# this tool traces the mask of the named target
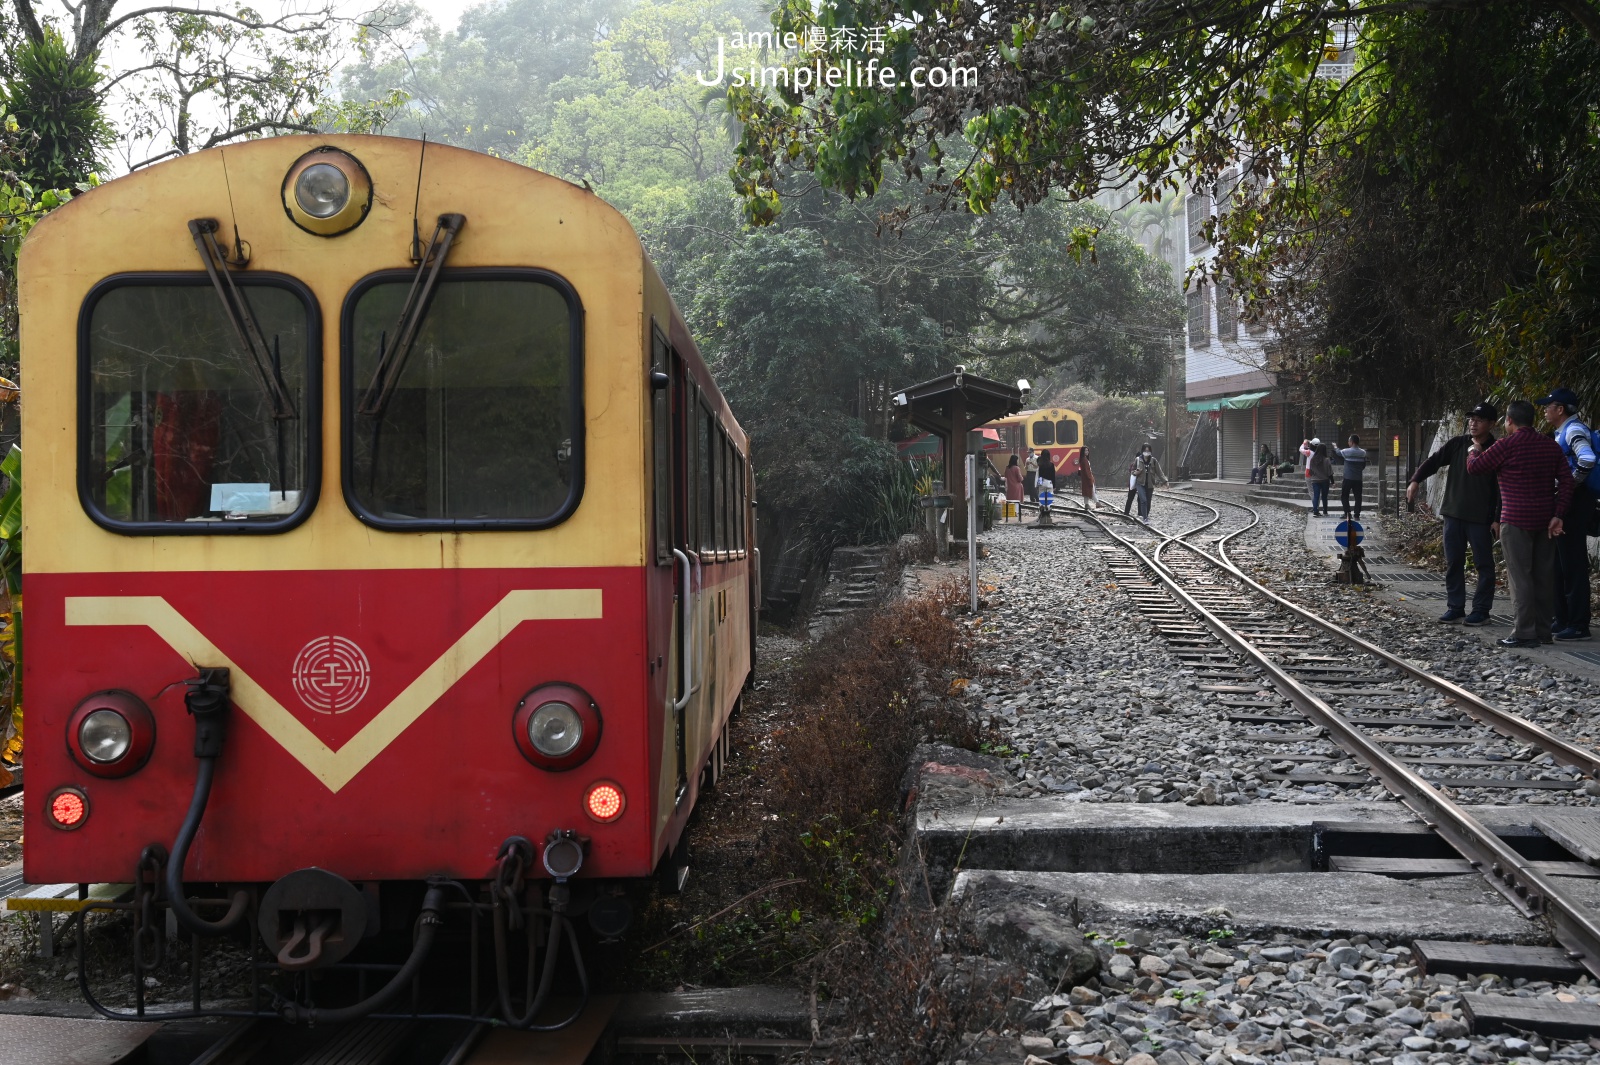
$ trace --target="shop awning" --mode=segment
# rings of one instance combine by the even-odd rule
[[[1187,402],[1187,410],[1191,412],[1204,412],[1225,409],[1247,409],[1258,405],[1260,401],[1270,395],[1270,391],[1260,391],[1233,396],[1191,401]]]

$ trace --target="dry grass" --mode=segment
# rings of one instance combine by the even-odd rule
[[[757,982],[811,984],[819,960],[858,952],[881,925],[895,891],[902,831],[900,781],[914,746],[928,737],[975,748],[978,736],[950,685],[951,676],[970,670],[970,647],[953,614],[960,593],[952,587],[847,619],[822,639],[792,652],[792,661],[760,663],[761,688],[749,694],[732,728],[736,755],[719,787],[702,798],[689,829],[694,871],[685,895],[648,900],[634,942],[650,948],[621,975],[631,986],[669,987]]]

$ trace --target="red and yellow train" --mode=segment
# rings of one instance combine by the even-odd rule
[[[385,989],[344,1006],[348,1016],[386,1008],[439,936],[494,926],[503,986],[510,928],[537,922],[551,957],[578,912],[611,935],[629,916],[609,886],[661,873],[681,878],[684,827],[702,783],[720,768],[729,718],[751,673],[758,567],[748,443],[630,225],[588,190],[498,158],[391,137],[271,138],[202,152],[145,169],[79,196],[34,227],[21,256],[27,637],[26,877],[31,882],[134,882],[136,914],[166,907],[195,935],[251,923],[286,974],[336,966],[384,929],[406,945],[406,966]],[[264,1011],[307,1020],[339,1014],[282,990]],[[520,988],[501,987],[498,1021],[528,1025],[536,1011],[509,1004]],[[462,1016],[493,1016],[475,1001]]]

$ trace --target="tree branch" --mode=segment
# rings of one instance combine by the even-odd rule
[[[310,133],[320,132],[316,127],[306,124],[267,120],[253,123],[224,132],[212,135],[200,149],[205,150],[231,138],[269,130],[289,130]]]
[[[1583,28],[1587,35],[1593,40],[1600,41],[1600,12],[1584,0],[1552,0],[1555,6],[1568,15]]]
[[[31,0],[15,0],[14,4],[20,22],[30,41],[37,43],[42,42],[44,38],[43,30],[34,11]]]
[[[106,23],[93,33],[90,51],[114,31],[130,21],[155,14],[174,14],[223,20],[251,30],[268,29],[286,33],[299,33],[314,32],[328,28],[332,17],[326,7],[319,14],[321,20],[298,24],[292,19],[313,17],[296,15],[268,21],[246,19],[217,10],[190,8],[178,6],[155,6],[130,12]],[[91,31],[85,28],[85,37],[89,38]],[[110,14],[108,4],[106,14]]]

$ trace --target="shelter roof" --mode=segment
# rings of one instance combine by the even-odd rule
[[[962,433],[1019,410],[1023,402],[1023,392],[1019,387],[980,377],[958,367],[955,372],[901,389],[894,394],[893,403],[898,412],[923,429],[945,437],[953,432]],[[952,419],[958,407],[961,413],[961,426],[952,426]]]

